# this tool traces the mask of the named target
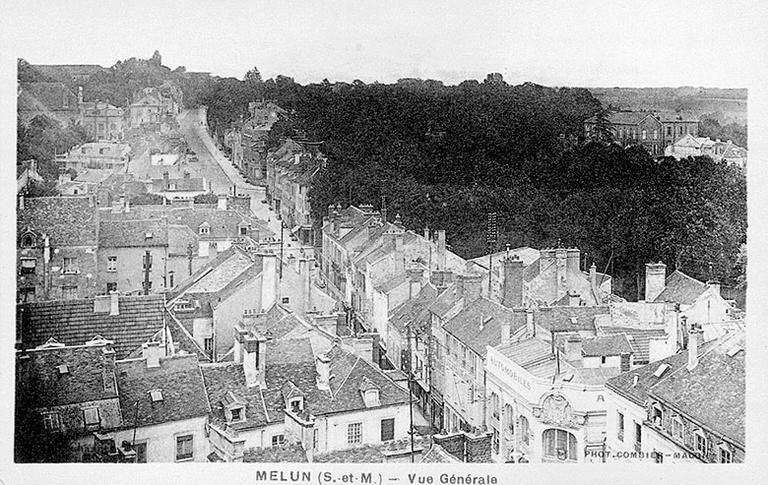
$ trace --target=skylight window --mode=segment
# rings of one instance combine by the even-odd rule
[[[150,393],[151,398],[152,402],[161,402],[163,401],[163,397],[162,392],[161,390],[154,390],[150,391]]]
[[[65,364],[57,366],[57,369],[60,375],[70,374],[69,373],[69,369],[67,365]]]
[[[666,364],[661,364],[654,373],[653,375],[658,378],[660,378],[670,367],[669,365],[665,363]]]
[[[145,238],[148,239],[154,238],[153,237],[153,233],[151,232],[146,232],[145,234]]]

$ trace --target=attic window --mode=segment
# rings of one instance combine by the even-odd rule
[[[661,364],[656,370],[653,375],[654,375],[654,377],[660,378],[670,367],[669,365],[665,363],[666,364]]]
[[[35,240],[34,236],[30,234],[27,234],[22,237],[21,242],[21,247],[26,248],[31,248],[35,246]]]
[[[231,421],[233,422],[237,422],[245,420],[244,419],[243,407],[235,407],[230,410],[231,414]]]
[[[151,398],[152,402],[161,402],[163,401],[163,397],[162,392],[161,390],[154,390],[150,391],[150,393]]]
[[[145,234],[145,238],[148,239],[152,239],[153,237],[153,233],[151,232],[146,232]]]
[[[377,389],[369,389],[364,392],[364,398],[365,406],[369,408],[371,407],[375,407],[380,405],[379,392]]]
[[[61,375],[69,374],[69,369],[67,365],[66,364],[62,364],[62,365],[57,366],[58,373]]]

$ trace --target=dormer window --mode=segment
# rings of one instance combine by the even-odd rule
[[[376,389],[370,389],[364,392],[364,399],[366,407],[375,407],[380,405],[379,395],[379,391]]]
[[[701,430],[697,430],[694,434],[694,440],[695,448],[696,452],[702,456],[706,454],[708,450],[708,439]]]
[[[661,426],[663,418],[663,411],[661,407],[658,403],[654,403],[651,409],[651,419],[655,425]]]
[[[22,236],[21,241],[21,247],[24,248],[33,248],[35,245],[35,237],[31,234],[26,234]]]
[[[230,422],[236,422],[243,421],[244,419],[244,409],[241,407],[235,407],[230,410],[231,416]]]
[[[298,398],[294,398],[289,401],[289,404],[291,412],[298,414],[302,412],[303,410],[303,398],[299,397]]]
[[[205,222],[199,226],[199,234],[202,235],[209,235],[210,233],[210,225]]]

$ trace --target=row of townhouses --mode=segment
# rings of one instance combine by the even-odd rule
[[[435,431],[487,434],[491,439],[491,459],[502,462],[561,461],[601,461],[607,452],[624,450],[610,434],[617,429],[613,381],[633,380],[665,359],[683,359],[703,348],[719,348],[743,336],[743,315],[733,301],[723,299],[718,282],[700,282],[678,270],[669,273],[662,262],[646,264],[645,299],[631,303],[613,294],[611,276],[597,272],[595,264],[583,269],[581,252],[575,248],[517,248],[467,261],[446,250],[445,231],[414,233],[369,206],[330,206],[324,222],[319,275],[329,294],[342,301],[345,314],[338,331],[357,336],[373,334],[379,347],[374,358],[381,368],[409,386],[422,415]],[[659,452],[671,460],[718,461],[720,456],[709,448],[706,454],[657,447],[647,453]],[[653,426],[652,414],[641,420],[639,410],[631,422],[625,413],[626,426],[639,429],[633,443],[642,443],[642,427]],[[732,460],[739,460],[743,453],[743,440],[731,433],[722,446],[733,450]],[[743,374],[738,369],[739,352],[730,349],[737,369],[724,385],[741,386],[743,396]],[[686,366],[698,379],[720,382],[718,375],[704,375],[706,367]],[[710,414],[729,405],[725,400],[708,407]],[[696,387],[703,401],[709,394],[705,387]],[[721,442],[709,437],[710,446],[720,446]],[[743,416],[734,423],[743,430]],[[699,433],[711,433],[699,426]]]

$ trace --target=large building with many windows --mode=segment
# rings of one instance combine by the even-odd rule
[[[664,156],[665,147],[674,143],[685,135],[698,136],[698,120],[694,117],[677,113],[638,111],[612,111],[606,115],[607,128],[610,132],[614,141],[624,146],[638,145],[643,147],[654,157]],[[599,123],[598,116],[593,116],[584,121],[584,131],[587,139],[596,137]]]

